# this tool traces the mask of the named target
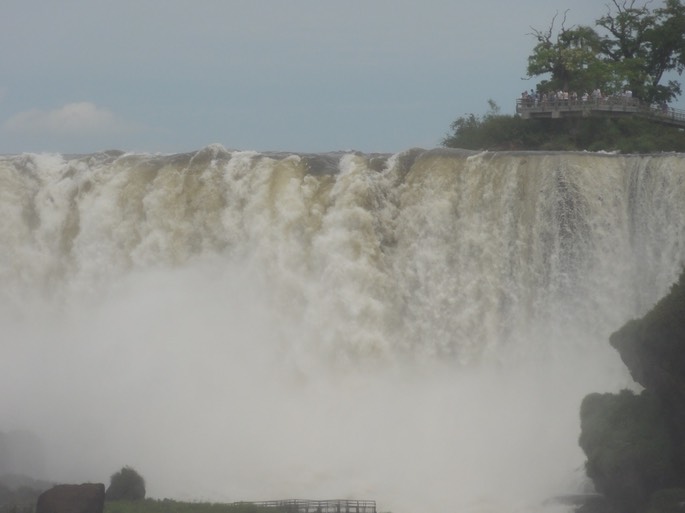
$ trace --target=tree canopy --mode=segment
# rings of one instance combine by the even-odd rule
[[[119,471],[111,475],[110,480],[110,484],[106,491],[106,501],[127,500],[131,501],[136,500],[141,500],[145,498],[146,491],[144,478],[132,467],[126,466]]]
[[[666,73],[674,71],[681,75],[685,67],[685,6],[681,0],[665,0],[663,7],[650,9],[651,0],[641,4],[634,0],[612,0],[604,15],[595,21],[595,28],[588,26],[578,26],[566,27],[566,11],[560,21],[560,27],[556,28],[558,14],[554,16],[547,30],[533,29],[532,35],[537,42],[528,60],[527,73],[528,77],[548,75],[538,86],[539,91],[573,90],[581,93],[599,88],[606,93],[617,93],[629,88],[634,96],[646,102],[670,102],[682,93],[680,83],[673,80],[663,83]]]

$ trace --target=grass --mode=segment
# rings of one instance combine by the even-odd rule
[[[167,499],[158,500],[154,499],[147,499],[136,501],[109,501],[105,502],[104,513],[262,513],[266,511],[273,513],[273,508],[260,507],[256,505],[248,503],[234,503],[230,504],[220,503],[184,502]]]

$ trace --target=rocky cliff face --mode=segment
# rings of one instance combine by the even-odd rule
[[[685,496],[685,491],[676,494],[673,489],[685,487],[685,270],[668,295],[661,300],[642,319],[630,321],[610,337],[610,344],[616,348],[635,381],[645,388],[639,396],[625,390],[619,394],[591,394],[584,399],[581,409],[581,436],[579,441],[588,458],[586,465],[587,472],[599,491],[604,494],[615,511],[631,512],[652,511],[668,511],[668,504],[657,506],[655,500],[664,501],[664,490],[669,490],[669,496],[679,503]]]
[[[622,359],[629,369],[632,377],[647,390],[653,392],[663,402],[671,429],[674,444],[674,448],[681,472],[685,474],[685,272],[682,273],[678,282],[672,286],[670,293],[664,298],[641,320],[631,322],[612,335],[610,342],[619,352]]]
[[[105,493],[105,486],[101,483],[85,483],[78,485],[69,484],[67,485],[57,485],[41,494],[38,498],[35,511],[37,513],[102,513],[104,509]]]
[[[642,319],[631,321],[611,336],[610,342],[619,352],[622,359],[629,369],[632,377],[647,390],[653,392],[662,400],[669,411],[669,418],[676,424],[674,434],[685,439],[685,272],[682,273],[678,282],[672,286],[670,293],[665,297],[647,314]]]

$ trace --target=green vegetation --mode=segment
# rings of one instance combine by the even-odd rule
[[[676,99],[682,93],[680,83],[673,80],[663,83],[671,72],[682,73],[685,69],[685,6],[681,0],[666,0],[662,7],[649,10],[650,1],[639,3],[635,0],[611,0],[604,15],[596,20],[595,26],[565,26],[565,13],[558,29],[556,15],[547,30],[532,29],[536,43],[528,60],[526,72],[529,78],[542,77],[531,94],[538,99],[556,98],[561,91],[565,98],[580,98],[584,95],[618,95],[630,90],[629,95],[648,105],[653,104],[663,105]],[[635,117],[617,118],[598,118],[522,119],[517,116],[501,115],[497,106],[490,100],[490,109],[484,117],[468,114],[451,123],[451,132],[442,141],[443,146],[476,150],[561,150],[618,151],[624,153],[645,153],[667,151],[685,152],[685,130],[661,125],[647,119]]]
[[[264,512],[273,513],[273,508],[262,507],[249,503],[235,503],[231,504],[213,503],[189,502],[181,502],[168,499],[158,500],[146,499],[138,501],[109,501],[105,503],[104,513],[266,513]]]
[[[647,153],[667,151],[685,152],[685,130],[660,125],[645,119],[635,117],[617,118],[599,118],[523,119],[518,116],[501,115],[497,106],[490,100],[490,109],[486,115],[481,117],[471,114],[457,119],[451,124],[452,132],[443,139],[442,144],[447,147],[480,150],[518,151],[525,150],[554,151],[617,151],[623,153]]]
[[[106,491],[106,501],[117,501],[121,500],[132,501],[138,501],[144,499],[146,493],[145,482],[142,476],[131,467],[125,466],[118,472],[111,475],[110,484]]]
[[[532,30],[537,43],[528,59],[527,73],[529,77],[545,75],[550,77],[537,86],[539,92],[561,90],[583,92],[599,88],[606,94],[616,94],[628,89],[634,96],[647,103],[670,102],[681,94],[680,84],[674,80],[662,85],[665,74],[672,71],[682,72],[685,68],[685,40],[682,35],[685,24],[685,7],[680,0],[667,0],[662,8],[648,9],[649,2],[640,5],[634,0],[612,0],[613,11],[609,6],[605,15],[595,21],[598,31],[588,26],[565,27],[565,15],[558,33],[554,36],[555,15],[548,30]]]

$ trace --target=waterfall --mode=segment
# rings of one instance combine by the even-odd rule
[[[396,155],[263,153],[231,151],[215,144],[194,153],[171,155],[127,154],[113,151],[90,155],[13,155],[0,157],[0,324],[3,328],[0,379],[3,429],[28,429],[41,436],[48,456],[43,478],[104,482],[123,465],[132,465],[147,479],[149,496],[223,501],[298,498],[354,498],[378,500],[380,511],[548,512],[550,497],[581,488],[583,457],[577,445],[579,404],[584,394],[633,386],[607,338],[626,321],[643,314],[671,287],[685,261],[685,157],[677,154],[630,156],[583,153],[496,153],[414,149]]]

